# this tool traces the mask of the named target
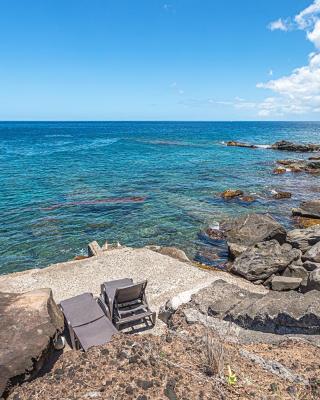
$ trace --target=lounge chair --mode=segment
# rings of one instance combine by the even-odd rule
[[[117,331],[100,306],[91,293],[85,293],[60,302],[60,306],[67,322],[72,346],[75,350],[81,348],[86,351],[91,347],[97,345],[101,345],[110,341],[112,337]]]
[[[156,313],[151,311],[147,301],[145,292],[147,284],[147,280],[133,285],[132,279],[126,278],[118,280],[103,283],[101,286],[101,293],[100,300],[106,304],[107,312],[117,329],[129,327],[132,327],[142,322],[148,323],[150,320],[152,327],[155,323]]]

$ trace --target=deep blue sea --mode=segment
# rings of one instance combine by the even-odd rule
[[[142,246],[148,244],[171,245],[181,247],[192,257],[210,246],[199,232],[207,225],[216,226],[219,221],[227,216],[250,211],[270,212],[287,226],[291,225],[290,210],[302,200],[318,197],[319,177],[301,174],[272,175],[275,160],[296,157],[306,158],[306,154],[291,154],[260,148],[256,150],[224,146],[223,141],[238,140],[264,145],[283,139],[300,142],[320,142],[320,123],[242,122],[99,122],[6,123],[2,122],[0,128],[0,273],[12,272],[72,259],[76,255],[85,254],[87,245],[91,240],[117,242],[130,246]],[[248,205],[238,200],[224,202],[218,194],[229,187],[242,189],[247,193],[257,195],[257,201]],[[294,194],[291,200],[277,201],[270,199],[272,190],[288,190]]]

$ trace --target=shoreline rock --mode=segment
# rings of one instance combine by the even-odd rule
[[[248,214],[238,217],[226,219],[220,223],[220,228],[224,235],[228,244],[231,259],[235,258],[248,247],[260,242],[275,239],[279,241],[279,243],[284,243],[286,236],[286,230],[275,220],[270,215],[251,213],[253,214]]]
[[[1,370],[0,391],[0,397],[5,392],[10,390],[16,385],[34,378],[45,362],[48,356],[53,350],[53,340],[59,332],[62,333],[64,326],[64,317],[53,299],[51,289],[39,289],[20,294],[8,293],[0,292],[0,312],[1,316],[0,339],[0,357],[1,363],[5,368]]]

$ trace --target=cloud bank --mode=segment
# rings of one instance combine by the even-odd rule
[[[257,84],[257,88],[269,90],[273,92],[273,96],[266,98],[263,102],[256,104],[258,114],[263,117],[276,116],[283,116],[287,114],[300,114],[316,112],[320,112],[320,0],[315,0],[311,5],[292,18],[284,19],[280,18],[270,23],[268,27],[271,31],[280,30],[280,31],[301,30],[305,31],[306,37],[315,47],[315,51],[309,55],[308,64],[294,70],[287,76],[265,82],[261,82]]]

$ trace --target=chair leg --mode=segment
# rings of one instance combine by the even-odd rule
[[[69,332],[70,339],[71,341],[72,347],[74,350],[78,350],[77,349],[76,343],[75,336],[74,332],[71,326],[69,325],[68,324]]]

